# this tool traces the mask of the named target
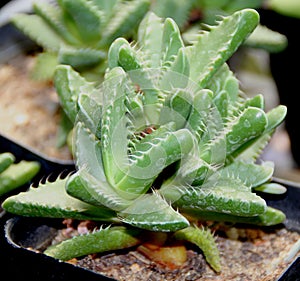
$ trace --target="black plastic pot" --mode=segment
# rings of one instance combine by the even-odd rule
[[[1,264],[9,276],[12,276],[17,279],[23,277],[32,280],[69,280],[74,277],[79,278],[83,278],[86,280],[115,280],[94,272],[65,262],[61,262],[45,255],[28,250],[28,246],[35,249],[42,249],[45,244],[53,238],[57,230],[61,224],[61,220],[53,219],[26,218],[16,216],[7,220],[4,227],[5,239],[1,248],[4,249],[5,255],[0,252],[1,258],[5,260],[5,265]],[[287,187],[287,194],[280,196],[274,196],[266,199],[268,205],[281,209],[286,213],[287,218],[284,224],[287,229],[300,232],[300,207],[299,203],[300,193],[300,184],[278,179],[273,180],[282,183]],[[294,260],[289,267],[285,269],[280,278],[273,281],[295,281],[300,280],[300,256],[296,256]]]
[[[42,249],[47,242],[52,239],[59,227],[61,227],[61,220],[53,219],[27,218],[5,214],[1,220],[0,255],[1,268],[6,274],[15,280],[27,279],[34,280],[71,280],[71,278],[83,278],[86,280],[115,280],[91,271],[65,262],[61,262],[45,255],[28,249],[30,247],[34,249]],[[300,194],[300,184],[284,180],[275,177],[272,181],[281,183],[287,187],[287,191],[284,195],[264,196],[268,205],[280,209],[285,212],[287,218],[283,225],[289,230],[300,232],[300,206],[299,202]],[[0,135],[0,144],[1,150],[10,151],[14,153],[18,159],[35,160],[41,162],[41,172],[33,180],[33,184],[39,181],[43,178],[52,176],[56,178],[59,174],[71,172],[75,169],[74,164],[69,162],[58,162],[47,159],[12,141]],[[298,256],[276,281],[293,281],[300,280],[300,256]],[[29,184],[22,189],[28,188]]]
[[[16,162],[19,162],[21,160],[33,161],[37,161],[41,163],[41,170],[33,180],[33,182],[42,179],[43,176],[47,175],[51,175],[56,178],[61,172],[65,170],[67,171],[71,171],[75,169],[74,160],[63,160],[49,157],[38,152],[34,151],[34,149],[28,146],[26,146],[15,141],[4,135],[0,134],[0,152],[9,152],[13,153],[16,158]]]
[[[49,158],[34,151],[29,147],[26,147],[0,134],[0,153],[5,152],[10,152],[15,156],[16,162],[23,160],[31,161],[35,161],[40,162],[41,166],[40,170],[36,176],[29,182],[1,196],[0,197],[0,206],[7,197],[20,192],[27,190],[31,186],[37,186],[39,182],[46,179],[51,180],[56,178],[60,175],[63,175],[71,172],[75,170],[75,166],[73,160],[61,160]],[[4,239],[5,241],[3,230],[4,225],[7,220],[13,216],[5,211],[0,207],[0,226],[1,230],[0,237],[0,260],[9,258],[6,252],[2,250],[3,245],[5,244]]]

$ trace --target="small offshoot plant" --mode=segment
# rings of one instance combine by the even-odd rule
[[[175,21],[170,18],[164,19],[149,11],[139,25],[136,43],[130,43],[124,38],[116,38],[108,50],[108,66],[103,83],[98,88],[89,82],[69,65],[58,65],[55,74],[55,83],[63,109],[75,125],[72,149],[76,163],[76,170],[65,178],[60,177],[52,182],[48,181],[17,195],[7,198],[2,205],[4,209],[18,215],[100,221],[104,226],[87,234],[76,236],[51,246],[43,253],[60,260],[68,260],[90,254],[137,246],[144,254],[166,264],[182,265],[185,259],[185,248],[181,246],[180,255],[171,251],[180,246],[168,247],[172,242],[193,243],[201,249],[209,265],[217,272],[221,271],[221,261],[213,231],[202,222],[206,221],[243,223],[267,227],[281,223],[286,219],[284,213],[267,205],[260,192],[280,193],[285,191],[284,187],[271,181],[275,166],[272,162],[260,160],[260,156],[276,129],[286,117],[286,106],[279,105],[266,113],[264,109],[264,97],[259,94],[249,99],[240,89],[239,82],[226,62],[257,26],[260,15],[253,9],[243,9],[220,19],[216,24],[198,34],[197,39],[190,45],[185,45]],[[160,251],[154,251],[153,244],[159,245]]]
[[[1,152],[0,155],[0,196],[3,196],[15,190],[25,184],[30,182],[34,177],[40,170],[40,163],[36,161],[30,161],[22,160],[16,163],[16,158],[13,153],[9,152]]]

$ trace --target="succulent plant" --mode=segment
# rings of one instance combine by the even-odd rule
[[[148,10],[150,4],[148,0],[130,1],[116,0],[106,1],[88,0],[58,0],[56,4],[37,1],[34,2],[32,14],[19,13],[13,16],[11,20],[14,25],[30,38],[43,48],[43,52],[39,53],[33,72],[33,76],[37,79],[43,80],[52,79],[56,64],[66,64],[70,65],[85,75],[90,79],[99,78],[104,70],[108,47],[113,40],[120,36],[132,36],[138,24]]]
[[[199,227],[193,222],[210,220],[270,226],[283,222],[286,215],[279,210],[269,207],[258,192],[284,192],[284,187],[271,181],[274,168],[273,163],[259,158],[275,130],[285,118],[287,107],[280,105],[268,112],[264,112],[264,100],[262,94],[249,98],[240,90],[238,81],[226,62],[253,31],[259,22],[259,15],[254,9],[244,9],[220,19],[218,23],[199,35],[193,45],[185,46],[178,27],[172,18],[162,19],[149,11],[138,27],[137,41],[133,44],[120,36],[110,46],[108,54],[108,68],[100,87],[96,87],[68,65],[58,65],[55,74],[55,82],[63,108],[75,125],[73,135],[73,151],[76,164],[76,171],[64,178],[59,178],[53,182],[41,183],[38,188],[32,187],[27,191],[6,199],[2,205],[6,211],[20,215],[59,218],[89,219],[111,224],[109,228],[104,227],[89,234],[78,236],[49,247],[44,253],[60,260],[66,260],[92,253],[129,247],[143,243],[147,233],[162,235],[164,239],[185,240],[195,244],[201,248],[207,261],[216,272],[221,270],[219,253],[213,234],[209,228]],[[149,249],[142,246],[143,252],[149,254]]]
[[[0,155],[0,196],[7,194],[12,191],[16,189],[29,182],[40,170],[40,166],[39,162],[35,161],[30,161],[22,160],[18,162],[14,162],[16,161],[15,155],[10,152],[2,152]]]

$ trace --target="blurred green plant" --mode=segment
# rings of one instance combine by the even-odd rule
[[[186,43],[193,42],[195,34],[205,28],[205,24],[213,25],[220,15],[227,16],[235,12],[246,8],[259,9],[263,7],[268,7],[271,9],[275,9],[275,5],[267,5],[268,1],[258,0],[211,0],[191,0],[187,1],[173,0],[167,0],[163,1],[152,1],[151,9],[159,16],[164,18],[169,17],[173,18],[175,20],[183,34],[183,37]],[[265,50],[268,52],[279,52],[286,48],[288,42],[286,36],[265,26],[259,24],[256,28],[245,41],[243,45],[253,48],[257,48]]]
[[[43,48],[42,52],[38,54],[37,60],[32,74],[35,79],[44,80],[52,79],[56,64],[68,64],[81,73],[90,80],[95,81],[101,80],[106,67],[105,62],[107,58],[107,50],[114,39],[120,36],[132,36],[144,15],[148,10],[150,3],[148,0],[134,0],[130,1],[116,0],[104,1],[92,0],[88,1],[82,0],[58,0],[56,5],[43,2],[35,1],[33,5],[33,14],[18,13],[11,18],[12,23],[25,34]]]
[[[18,188],[27,183],[30,183],[30,180],[40,171],[40,166],[39,162],[33,161],[27,161],[23,160],[17,163],[15,157],[12,153],[8,152],[2,152],[0,155],[0,196],[4,195]]]

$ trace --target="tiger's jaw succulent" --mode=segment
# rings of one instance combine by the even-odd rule
[[[33,77],[40,80],[47,80],[52,79],[56,64],[68,64],[87,77],[91,80],[101,80],[107,57],[107,51],[109,46],[114,39],[120,36],[131,36],[140,21],[148,10],[150,4],[150,0],[136,0],[132,1],[114,0],[107,1],[105,0],[57,0],[55,4],[50,4],[46,2],[35,1],[33,7],[33,14],[17,14],[13,16],[12,23],[25,34],[43,48],[43,52],[38,56],[33,73]]]
[[[163,20],[150,11],[139,26],[137,44],[133,46],[123,38],[116,39],[110,47],[108,54],[108,69],[100,88],[95,88],[69,66],[61,65],[56,68],[56,84],[64,110],[75,122],[73,149],[78,171],[64,179],[60,179],[9,198],[2,205],[9,212],[27,216],[42,216],[90,219],[120,224],[131,230],[172,233],[172,239],[185,240],[194,243],[201,248],[208,262],[217,271],[221,271],[217,247],[210,231],[191,226],[187,217],[204,220],[239,222],[261,225],[272,225],[280,223],[286,218],[281,211],[267,206],[265,200],[254,191],[281,190],[281,186],[270,183],[274,168],[271,162],[259,162],[259,155],[267,144],[276,128],[284,119],[287,109],[281,105],[265,113],[263,96],[259,95],[253,98],[246,98],[239,88],[239,83],[229,68],[226,62],[258,24],[259,16],[255,10],[246,9],[223,18],[219,23],[206,32],[199,34],[196,42],[189,46],[185,46],[176,23],[170,18]],[[112,245],[112,249],[124,248],[141,243],[139,233],[128,235],[139,238],[128,240],[121,229],[110,228],[69,240],[51,248],[44,253],[60,259],[65,259],[94,252],[108,250],[100,245],[96,248],[88,242],[97,237],[108,237],[110,230],[124,238]],[[63,255],[68,250],[68,256]],[[80,252],[73,250],[80,248]]]

